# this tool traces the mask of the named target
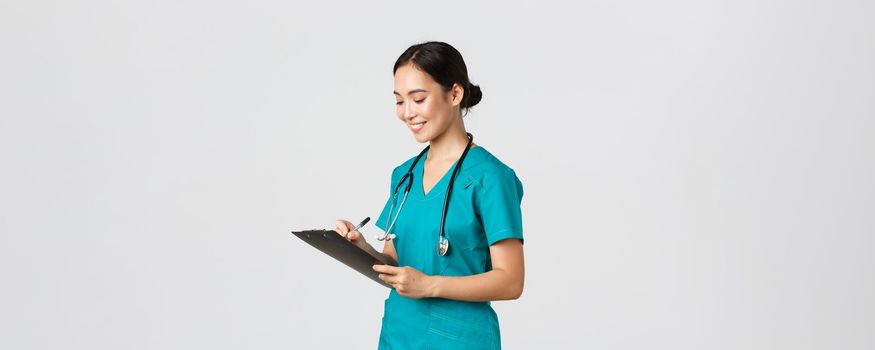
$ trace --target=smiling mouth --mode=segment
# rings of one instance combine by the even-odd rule
[[[409,127],[415,132],[421,130],[422,128],[426,122],[418,122],[420,123],[409,124]]]

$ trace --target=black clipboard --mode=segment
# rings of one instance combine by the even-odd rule
[[[388,288],[393,288],[378,278],[379,272],[373,270],[372,266],[378,263],[390,265],[383,257],[375,256],[351,243],[334,230],[321,230],[292,231],[291,233],[317,249],[364,275],[374,281]]]

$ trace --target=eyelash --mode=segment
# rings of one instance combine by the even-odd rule
[[[416,101],[418,100],[414,100],[414,102],[418,103],[422,103],[425,99],[424,97],[423,99]],[[399,105],[403,104],[403,101],[398,101],[400,102],[396,102],[396,105],[401,106]]]

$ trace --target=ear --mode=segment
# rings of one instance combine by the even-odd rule
[[[460,105],[465,93],[464,89],[459,83],[455,83],[452,87],[449,92],[450,96],[450,101],[452,106],[456,106]]]

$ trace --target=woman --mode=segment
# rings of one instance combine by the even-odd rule
[[[455,48],[443,42],[428,42],[411,46],[399,57],[393,67],[397,118],[407,124],[417,142],[430,144],[419,156],[413,157],[395,168],[391,175],[390,196],[376,224],[387,233],[382,253],[375,251],[348,220],[338,220],[336,231],[358,246],[375,254],[385,255],[392,265],[375,265],[379,278],[393,287],[385,303],[379,345],[380,349],[500,349],[499,321],[489,301],[518,299],[522,292],[524,283],[523,237],[520,204],[524,189],[515,172],[482,147],[473,143],[473,136],[466,132],[462,116],[482,99],[480,88],[470,82],[462,56]],[[442,217],[446,222],[441,230]]]

